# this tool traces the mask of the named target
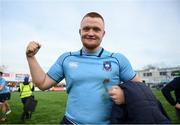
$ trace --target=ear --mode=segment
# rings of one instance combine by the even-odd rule
[[[79,33],[81,36],[81,29],[79,29]]]
[[[103,35],[104,38],[105,33],[105,29]]]

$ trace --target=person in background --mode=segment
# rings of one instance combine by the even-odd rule
[[[118,103],[121,103],[121,95],[117,95],[116,93],[112,93],[111,98],[108,93],[108,90],[122,81],[139,81],[141,80],[136,74],[127,58],[123,54],[119,53],[113,53],[108,51],[101,47],[101,43],[103,38],[105,34],[105,23],[103,17],[99,13],[95,12],[90,12],[85,15],[81,20],[79,32],[81,40],[83,47],[79,51],[73,52],[67,52],[59,56],[56,62],[51,67],[46,74],[41,67],[36,59],[35,55],[41,47],[40,43],[34,41],[30,41],[26,49],[26,55],[30,70],[33,81],[41,90],[46,90],[50,88],[54,85],[58,83],[65,78],[66,82],[66,90],[68,94],[67,105],[66,109],[65,114],[60,124],[106,124],[110,123],[110,113],[112,108],[112,104],[113,100]]]
[[[27,111],[26,108],[26,104],[28,100],[28,99],[33,98],[34,98],[33,92],[34,90],[34,86],[32,82],[29,82],[29,77],[25,77],[23,82],[22,83],[21,82],[18,90],[20,93],[20,97],[23,104],[23,112],[21,116],[21,120],[24,121],[27,119],[30,119],[32,114],[32,112]]]
[[[175,107],[176,113],[177,118],[180,119],[180,77],[177,77],[175,78],[171,81],[165,86],[163,87],[161,91],[162,91],[162,93],[166,99],[169,103],[170,104]],[[171,92],[174,91],[175,99],[171,94]]]
[[[5,80],[2,76],[3,76],[3,72],[1,70],[0,73],[0,106],[2,114],[1,119],[1,121],[5,121],[7,119],[7,115],[12,112],[11,111],[8,101],[9,99],[10,101],[10,96],[11,96],[9,88],[6,81]]]

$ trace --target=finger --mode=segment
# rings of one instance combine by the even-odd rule
[[[110,92],[112,92],[117,89],[117,86],[112,86],[111,90],[110,88],[109,91]]]
[[[41,46],[42,45],[38,42],[32,41],[32,45],[37,48],[40,48]]]
[[[109,90],[108,93],[110,96],[113,96],[114,94],[113,90]]]
[[[30,47],[36,48],[40,48],[41,45],[37,42],[32,41],[34,42],[30,43]]]
[[[116,96],[111,96],[112,100],[115,100],[113,101],[117,100]]]
[[[113,99],[114,103],[120,105],[118,104],[122,104],[123,103],[116,99]]]
[[[113,87],[109,90],[109,94],[112,95],[116,93],[118,93],[116,92],[120,89],[119,86],[111,86]]]
[[[32,41],[34,42],[30,42],[28,46],[28,50],[33,51],[39,49],[40,49],[41,45],[39,43]]]

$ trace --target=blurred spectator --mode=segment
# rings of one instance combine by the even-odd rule
[[[20,83],[19,89],[18,90],[20,93],[20,97],[23,104],[23,112],[21,116],[21,120],[24,121],[27,119],[30,119],[32,114],[32,113],[31,111],[27,111],[27,106],[28,106],[27,102],[28,104],[30,99],[31,102],[32,97],[34,100],[33,90],[34,92],[34,86],[32,82],[29,82],[29,77],[25,77],[24,80],[24,82]]]
[[[10,107],[8,103],[8,100],[10,100],[10,91],[8,86],[7,83],[4,78],[2,78],[3,73],[4,72],[0,71],[0,108],[2,112],[1,121],[5,121],[7,119],[7,115],[10,113],[11,113]]]
[[[165,86],[162,90],[162,92],[164,96],[169,103],[170,104],[175,107],[177,118],[180,119],[180,77],[177,77],[175,78]],[[175,98],[173,98],[172,94],[171,96],[171,91],[174,91]]]

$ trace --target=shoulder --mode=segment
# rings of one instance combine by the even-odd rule
[[[121,53],[113,53],[112,58],[115,58],[121,65],[124,64],[122,65],[130,64],[130,63],[127,57]]]
[[[180,77],[176,77],[176,78],[173,79],[177,81],[180,82]]]
[[[107,57],[112,56],[113,52],[111,52],[103,48],[102,57]]]
[[[114,57],[118,59],[127,59],[124,54],[120,53],[113,53],[112,57]]]
[[[33,82],[31,81],[30,80],[29,84],[33,85]]]
[[[170,83],[170,84],[174,85],[172,84],[176,85],[180,85],[179,82],[180,84],[180,77],[177,77],[173,79]]]
[[[34,86],[33,83],[34,82],[29,82],[30,87],[32,88]]]
[[[60,64],[68,57],[71,55],[71,52],[66,52],[62,54],[58,57],[58,58],[55,63]]]
[[[1,78],[1,81],[3,82],[7,81],[3,78]]]
[[[25,85],[21,82],[18,84],[21,86]]]
[[[1,78],[0,81],[0,85],[6,84],[6,80],[3,78]]]
[[[66,59],[72,56],[77,55],[81,55],[79,53],[81,52],[78,51],[76,52],[66,52],[60,55],[55,62],[54,65],[60,65],[58,64],[62,65]]]
[[[66,57],[71,55],[71,52],[66,52],[62,54],[61,54],[58,59],[65,58],[66,58]]]
[[[108,56],[109,55],[112,59],[113,58],[117,60],[120,65],[121,63],[121,67],[122,66],[130,65],[130,63],[128,59],[125,55],[121,53],[113,52],[106,51],[105,54],[106,52]]]
[[[80,51],[75,51],[73,52],[66,52],[60,55],[58,59],[58,60],[62,60],[70,56],[80,55]]]
[[[116,58],[120,58],[118,59],[122,58],[126,58],[123,54],[119,52],[115,52],[104,49],[103,54],[105,56],[110,56]]]

